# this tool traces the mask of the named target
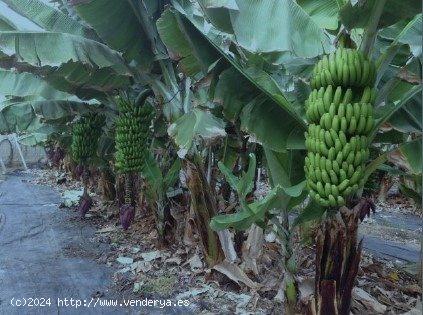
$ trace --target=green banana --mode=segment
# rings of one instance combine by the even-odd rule
[[[340,104],[338,108],[337,115],[342,119],[344,116],[345,118],[346,111],[346,107],[344,103]]]
[[[331,128],[332,129],[336,131],[334,132],[338,132],[340,127],[340,121],[338,116],[336,115],[337,116],[333,117]]]
[[[343,67],[342,72],[343,70],[342,84],[345,86],[349,86],[350,81],[350,77],[349,68],[347,64],[345,63],[344,62]]]
[[[342,117],[341,120],[340,130],[345,133],[347,130],[348,126],[347,119],[344,117]]]
[[[335,91],[333,98],[333,103],[337,106],[339,105],[342,97],[342,88],[339,86],[338,86]]]
[[[350,121],[349,128],[348,126],[348,131],[349,135],[353,135],[355,133],[357,126],[357,122],[355,116],[353,116]]]

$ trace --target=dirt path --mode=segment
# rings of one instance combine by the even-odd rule
[[[112,283],[112,276],[115,270],[95,261],[100,255],[110,250],[107,245],[92,241],[94,229],[80,219],[71,211],[57,208],[60,202],[60,196],[49,187],[33,185],[27,182],[31,175],[15,175],[7,176],[5,180],[0,180],[0,314],[128,314],[139,314],[139,311],[131,310],[127,307],[91,307],[97,298],[106,299],[118,299],[117,294],[110,290]],[[39,298],[31,302],[33,304],[50,301],[52,306],[38,307],[15,307],[11,305],[11,298],[19,299],[24,298]],[[77,309],[73,307],[58,306],[58,299],[66,298],[81,299],[82,303],[88,305],[93,298],[89,308],[81,306]],[[159,310],[148,309],[148,313],[164,313]],[[173,309],[166,309],[166,314],[175,313]]]

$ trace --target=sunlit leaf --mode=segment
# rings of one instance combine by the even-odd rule
[[[63,33],[67,33],[96,40],[98,38],[93,30],[85,26],[59,10],[56,8],[40,0],[3,0],[13,11],[27,18],[45,30],[48,31]]]
[[[225,124],[222,120],[217,118],[208,111],[202,110],[195,107],[192,111],[182,116],[173,124],[169,127],[168,132],[180,149],[180,154],[183,156],[189,151],[195,139],[202,139],[208,141],[212,141],[218,138],[226,136]]]
[[[79,62],[89,67],[98,68],[110,67],[119,73],[123,74],[127,74],[127,69],[122,58],[117,52],[102,44],[95,41],[78,36],[69,34],[52,32],[34,32],[12,31],[10,32],[0,32],[0,49],[6,56],[16,56],[18,61],[27,63],[35,67],[50,66],[59,66],[69,61]]]

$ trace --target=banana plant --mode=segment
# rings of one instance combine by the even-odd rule
[[[160,163],[155,159],[153,155],[149,153],[147,156],[143,173],[145,180],[145,193],[147,197],[147,201],[156,214],[156,221],[159,237],[159,244],[164,245],[168,245],[170,240],[173,236],[166,227],[170,220],[170,208],[171,204],[169,200],[171,197],[173,189],[178,181],[181,168],[181,161],[177,157],[173,162],[169,161],[169,157],[161,159]],[[159,165],[163,164],[167,166]]]
[[[243,173],[239,178],[233,175],[232,171],[221,162],[219,162],[219,168],[224,175],[234,191],[236,192],[239,200],[239,205],[233,214],[221,214],[214,217],[210,224],[213,229],[218,231],[227,228],[233,228],[236,230],[248,230],[254,223],[266,231],[269,226],[275,228],[275,233],[279,239],[282,245],[281,250],[283,257],[283,267],[284,271],[283,280],[283,289],[287,302],[287,306],[293,311],[296,305],[298,293],[298,285],[296,279],[296,269],[295,256],[293,252],[292,245],[291,230],[288,221],[288,214],[306,198],[305,187],[305,182],[302,178],[303,174],[303,169],[295,166],[295,160],[302,157],[299,151],[287,153],[277,153],[265,148],[266,164],[271,176],[270,181],[272,188],[262,199],[251,202],[247,202],[247,197],[254,187],[256,164],[255,156],[251,153],[247,172]],[[279,214],[283,214],[282,221],[280,221]]]
[[[256,158],[254,154],[250,154],[249,159],[248,170],[237,177],[232,172],[226,165],[219,161],[219,168],[226,178],[228,182],[239,198],[239,206],[233,214],[223,214],[215,216],[210,223],[211,227],[215,230],[222,230],[226,228],[233,228],[237,230],[246,230],[254,224],[266,229],[268,220],[273,217],[275,213],[270,211],[280,206],[279,205],[281,194],[286,195],[288,200],[284,200],[286,206],[289,210],[302,201],[305,197],[302,189],[306,186],[304,181],[292,186],[284,187],[277,184],[268,192],[264,198],[251,202],[248,201],[247,197],[252,191],[254,187],[256,168]],[[274,160],[266,162],[273,167],[281,167]],[[274,173],[278,172],[275,169]]]
[[[82,177],[82,181],[84,185],[84,191],[79,203],[78,211],[79,211],[83,218],[92,205],[92,199],[88,193],[88,182],[90,175],[89,166],[92,165],[98,150],[98,142],[102,132],[102,128],[104,124],[104,116],[90,113],[79,118],[72,126],[72,132],[71,155],[73,160],[78,164],[76,168],[77,177]]]
[[[151,135],[150,128],[151,122],[154,117],[154,108],[146,101],[151,91],[147,90],[142,92],[136,102],[122,96],[117,99],[119,111],[119,116],[116,122],[116,127],[115,140],[116,146],[115,165],[118,172],[124,175],[124,201],[120,208],[120,217],[121,223],[124,229],[128,229],[135,216],[135,203],[136,189],[134,189],[135,175],[142,172],[145,166],[145,162],[149,147],[149,143],[151,140]]]
[[[392,1],[366,1],[354,5],[349,2],[338,1],[338,6],[332,6],[335,14],[342,19],[334,21],[312,13],[320,10],[314,10],[309,1],[301,1],[294,5],[291,1],[282,1],[272,6],[267,3],[253,3],[249,0],[223,3],[198,1],[189,3],[175,0],[173,3],[176,11],[183,16],[184,27],[196,35],[205,38],[233,68],[219,76],[222,80],[232,78],[221,85],[227,90],[233,86],[238,93],[226,93],[227,97],[221,97],[225,109],[232,119],[240,118],[245,130],[261,142],[264,146],[277,151],[303,149],[303,127],[296,128],[300,135],[298,141],[293,141],[292,134],[282,129],[281,125],[290,125],[290,118],[300,122],[299,127],[304,121],[304,112],[297,109],[295,101],[290,104],[280,94],[289,96],[289,87],[284,89],[283,80],[275,81],[274,76],[284,71],[301,80],[309,81],[311,65],[315,62],[300,61],[300,68],[288,64],[302,58],[292,58],[269,59],[282,52],[283,48],[276,46],[283,42],[270,39],[260,41],[260,35],[264,37],[271,32],[256,32],[257,29],[270,27],[271,23],[280,23],[281,19],[272,19],[270,23],[262,23],[254,28],[246,23],[254,24],[258,19],[248,17],[249,11],[258,16],[271,7],[273,11],[265,16],[277,15],[279,11],[274,8],[279,6],[296,10],[308,12],[310,18],[330,39],[331,43],[322,45],[322,41],[318,41],[319,47],[325,47],[324,52],[329,52],[335,48],[335,37],[331,37],[325,30],[336,31],[340,40],[344,32],[348,33],[354,46],[361,46],[364,52],[379,62],[377,81],[379,91],[376,103],[376,123],[372,131],[371,140],[381,134],[380,127],[387,124],[413,126],[421,115],[421,101],[416,107],[409,101],[419,97],[421,90],[421,74],[413,69],[419,69],[421,53],[418,48],[412,46],[421,35],[418,30],[421,23],[421,4],[407,2],[399,5],[406,10],[398,10],[397,4]],[[326,211],[325,207],[319,207],[312,203],[300,215],[296,222],[297,224],[312,218],[316,219],[321,218]],[[276,110],[271,111],[273,115],[264,116],[275,104],[284,110],[284,118],[277,119]],[[251,103],[255,93],[263,93],[266,98],[260,102]],[[273,133],[284,146],[280,146],[274,136],[258,131],[259,127]],[[322,54],[322,50],[316,50],[315,54],[306,55],[306,57],[315,57]],[[314,34],[313,40],[305,40],[312,45],[315,39],[322,39],[319,35]],[[261,52],[263,56],[257,57],[257,48],[263,48]],[[292,53],[301,57],[301,49]],[[357,31],[358,28],[365,28],[364,34]],[[247,34],[250,29],[255,29],[254,34]],[[300,37],[302,41],[312,32]],[[240,86],[244,79],[245,91]],[[279,63],[280,67],[275,70],[274,65]],[[321,297],[317,291],[316,302]],[[232,43],[234,49],[230,49],[228,43]],[[403,92],[396,94],[394,90],[401,90]],[[318,313],[322,308],[316,304]],[[400,48],[405,48],[405,57],[403,52]],[[367,173],[372,172],[369,165]],[[421,127],[416,130],[421,134]],[[265,101],[267,106],[261,106]],[[256,46],[249,45],[253,42]]]
[[[87,103],[106,103],[115,90],[134,90],[147,84],[155,93],[158,110],[163,113],[170,125],[169,133],[184,160],[183,167],[191,177],[190,187],[193,204],[206,219],[199,223],[203,239],[210,239],[213,246],[203,243],[211,265],[222,258],[217,239],[207,224],[215,213],[215,201],[206,177],[201,155],[211,139],[223,139],[226,135],[225,122],[235,123],[249,136],[249,140],[264,147],[273,186],[289,187],[303,180],[298,179],[287,182],[289,175],[281,176],[269,162],[276,155],[282,170],[290,169],[287,157],[305,153],[304,132],[307,128],[304,103],[310,90],[308,85],[312,69],[319,56],[334,50],[337,42],[346,37],[349,45],[360,48],[373,61],[379,60],[376,80],[378,92],[375,111],[376,122],[369,138],[376,142],[384,135],[380,126],[392,128],[408,135],[414,134],[406,139],[421,137],[421,101],[421,50],[415,38],[421,38],[421,5],[418,1],[372,0],[357,1],[309,0],[260,1],[244,0],[229,1],[137,0],[120,1],[106,0],[90,0],[66,2],[57,8],[39,0],[4,0],[14,11],[34,22],[42,30],[33,32],[22,30],[0,13],[0,66],[16,75],[34,75],[57,91],[78,97],[72,101]],[[325,208],[309,204],[296,220],[298,224],[311,217],[330,220],[330,214]],[[50,96],[42,88],[29,90],[24,94],[2,93],[22,97],[43,96],[42,101],[72,100],[64,95]],[[286,229],[286,216],[291,198],[285,191],[278,207],[282,211]],[[370,174],[385,158],[378,158],[369,164],[365,174]],[[16,129],[17,119],[8,127],[9,119],[0,117],[0,124],[9,129]],[[25,117],[25,111],[12,115],[11,107],[5,107],[8,117]],[[24,107],[37,114],[29,114],[40,119],[40,106]],[[18,86],[22,92],[27,85],[14,85],[6,87],[9,91]],[[50,120],[43,125],[39,121],[37,127],[51,127]],[[317,291],[316,300],[321,298]]]

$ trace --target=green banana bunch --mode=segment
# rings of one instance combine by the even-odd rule
[[[116,122],[116,130],[115,139],[117,152],[115,157],[116,161],[115,164],[118,170],[123,173],[136,172],[141,171],[144,165],[146,150],[148,150],[148,142],[150,135],[150,128],[151,122],[154,116],[154,112],[152,107],[146,103],[140,105],[122,98],[118,98],[117,103],[120,114]]]
[[[375,65],[364,57],[363,53],[350,49],[340,48],[335,52],[323,57],[315,66],[311,83],[313,89],[305,103],[306,115],[309,125],[305,137],[305,143],[308,153],[305,159],[305,170],[310,196],[323,206],[342,206],[346,204],[347,198],[355,193],[362,184],[364,167],[369,155],[369,144],[368,137],[374,126],[373,106],[376,96],[376,91],[373,87],[375,81],[376,71]]]
[[[101,134],[101,130],[105,120],[104,116],[92,113],[90,113],[80,118],[73,126],[72,133],[71,154],[74,161],[81,163],[85,162],[86,160],[95,157],[98,146],[98,141]]]
[[[313,77],[311,81],[311,87],[314,89],[319,89],[322,87],[327,87],[327,85],[349,87],[360,87],[373,86],[376,78],[376,68],[375,64],[366,59],[362,53],[362,52],[356,50],[343,48],[339,48],[337,51],[323,57],[316,65],[313,72]]]

